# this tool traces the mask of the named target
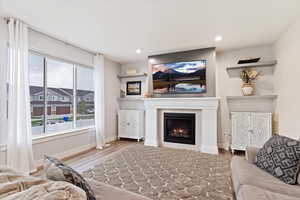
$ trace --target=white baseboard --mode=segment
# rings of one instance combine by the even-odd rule
[[[216,146],[209,146],[201,145],[201,152],[205,153],[214,154],[218,154],[218,147]]]
[[[53,156],[59,159],[61,159],[72,156],[87,150],[94,148],[96,148],[96,144],[88,144],[86,145],[85,145],[75,148],[68,150],[64,152],[59,153],[54,155]],[[36,161],[36,166],[42,166],[43,164],[43,159],[41,159]]]
[[[117,140],[117,135],[113,135],[105,138],[105,143],[109,143]]]
[[[145,140],[144,144],[145,146],[149,146],[158,147],[158,143],[156,141],[146,140]]]

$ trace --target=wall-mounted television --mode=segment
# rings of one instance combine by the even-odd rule
[[[156,94],[201,94],[206,93],[206,70],[207,60],[200,60],[196,61],[177,62],[162,64],[156,64],[152,66],[153,84],[153,93]]]

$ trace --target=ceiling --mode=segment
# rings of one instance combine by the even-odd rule
[[[278,39],[281,33],[285,31],[288,27],[300,14],[300,0],[294,0],[24,0],[0,0],[1,11],[3,16],[14,16],[43,31],[59,37],[89,49],[100,52],[121,63],[126,63],[144,60],[148,55],[207,47],[216,46],[218,51],[272,43]],[[223,41],[216,43],[213,39],[218,35],[223,36]],[[138,47],[143,51],[140,55],[135,52]]]

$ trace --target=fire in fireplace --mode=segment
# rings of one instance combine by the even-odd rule
[[[191,113],[164,113],[164,141],[167,142],[179,143],[188,144],[195,144],[195,114]]]

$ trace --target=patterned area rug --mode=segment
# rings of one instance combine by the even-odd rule
[[[230,176],[230,155],[213,155],[179,149],[146,147],[140,144],[134,144],[115,153],[107,157],[92,169],[88,170],[83,173],[85,177],[90,178],[146,196],[154,200],[224,200],[233,199],[233,195]]]

